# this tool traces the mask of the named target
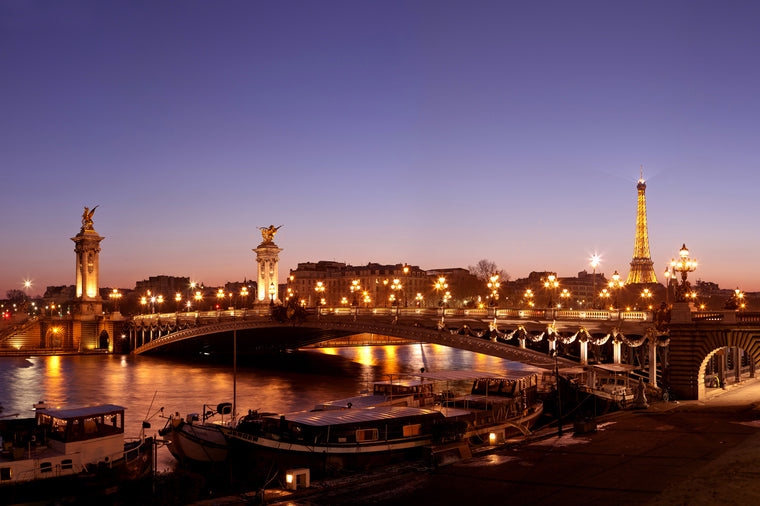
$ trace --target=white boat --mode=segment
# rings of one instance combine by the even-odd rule
[[[231,416],[226,422],[223,417],[231,412],[231,403],[220,403],[215,411],[208,411],[204,404],[202,416],[196,413],[189,414],[184,418],[177,413],[169,417],[166,426],[158,432],[165,438],[168,449],[176,459],[182,463],[217,463],[226,461],[228,450],[228,444],[219,426],[228,426],[234,421]],[[209,418],[217,414],[222,415],[221,421],[210,421]]]
[[[71,409],[52,409],[44,407],[37,408],[34,418],[0,420],[0,437],[2,444],[0,455],[0,496],[5,487],[18,489],[23,484],[38,488],[36,483],[53,479],[86,478],[106,484],[116,481],[138,478],[148,475],[152,464],[152,438],[124,441],[124,407],[109,404]]]

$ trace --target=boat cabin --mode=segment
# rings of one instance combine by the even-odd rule
[[[433,382],[409,378],[399,378],[372,383],[372,394],[324,402],[316,405],[315,410],[326,410],[355,409],[373,406],[399,406],[422,407],[434,404],[434,386]]]
[[[79,473],[89,464],[107,463],[123,457],[124,447],[124,407],[113,405],[102,405],[76,409],[37,409],[35,419],[19,420],[17,424],[6,424],[2,431],[3,447],[0,456],[0,484],[40,479]]]
[[[357,409],[299,412],[275,416],[267,416],[263,418],[262,433],[275,440],[299,442],[320,445],[346,445],[367,444],[429,436],[433,430],[433,426],[445,417],[438,411],[402,406],[378,406],[361,409]]]

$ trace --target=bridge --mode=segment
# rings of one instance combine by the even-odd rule
[[[676,304],[669,323],[656,326],[651,312],[602,310],[364,308],[346,307],[314,309],[303,319],[274,319],[268,308],[184,313],[169,313],[135,316],[125,328],[125,337],[133,354],[156,353],[231,353],[234,335],[240,353],[272,349],[293,349],[351,335],[366,333],[399,338],[407,341],[438,344],[503,358],[549,369],[554,367],[587,366],[591,363],[628,365],[647,370],[649,385],[657,387],[664,380],[677,396],[684,399],[701,399],[707,392],[706,378],[738,384],[743,378],[755,376],[756,365],[760,359],[760,313],[730,311],[700,312]],[[558,357],[551,356],[556,348]]]
[[[560,310],[378,308],[320,308],[301,321],[289,320],[278,321],[272,318],[269,309],[156,314],[136,316],[129,324],[127,330],[129,346],[135,354],[152,353],[212,353],[231,350],[231,335],[236,334],[238,350],[243,353],[267,349],[298,348],[337,338],[363,333],[394,337],[413,342],[433,343],[490,355],[545,368],[578,364],[568,359],[552,357],[549,352],[560,344],[567,346],[577,341],[580,362],[588,362],[589,345],[602,345],[612,338],[617,344],[618,351],[628,334],[632,338],[631,345],[652,330],[651,312],[595,310],[580,311]]]

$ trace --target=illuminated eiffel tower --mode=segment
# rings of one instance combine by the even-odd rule
[[[645,195],[646,185],[643,176],[643,165],[641,171],[641,176],[638,182],[637,187],[638,192],[636,226],[635,244],[633,258],[630,264],[631,265],[626,284],[638,284],[657,283],[652,261],[650,255],[647,226],[646,203],[646,199]]]

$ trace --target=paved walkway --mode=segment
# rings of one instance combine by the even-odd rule
[[[470,460],[432,470],[403,466],[384,472],[322,483],[314,488],[280,498],[279,504],[319,506],[370,504],[381,505],[417,504],[456,505],[516,504],[521,505],[595,505],[648,504],[660,506],[689,505],[760,505],[760,380],[752,380],[729,390],[714,392],[707,401],[659,402],[644,410],[618,412],[599,420],[598,431],[574,436],[569,425],[563,437],[556,437],[556,428],[534,442],[481,455]],[[247,502],[239,496],[230,502],[219,499],[208,503],[225,504]],[[277,499],[270,496],[268,503],[277,503]]]

